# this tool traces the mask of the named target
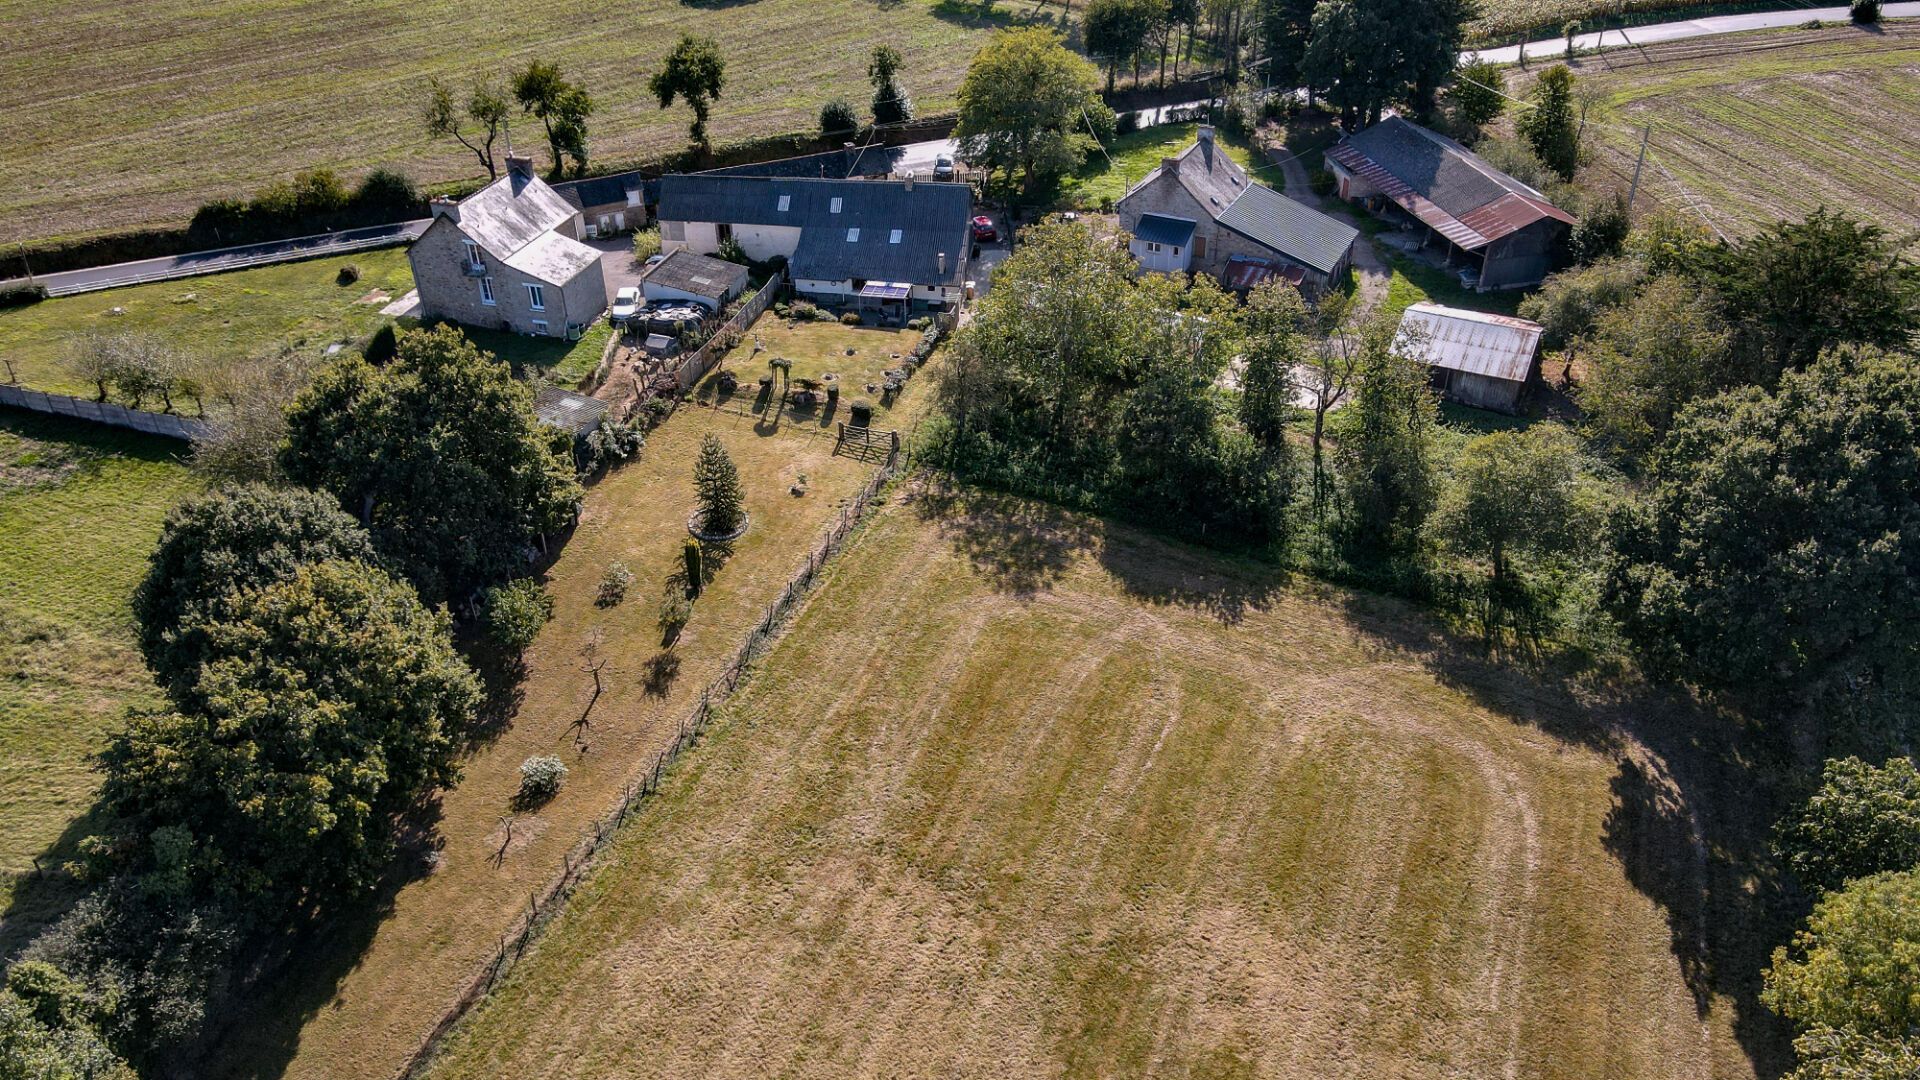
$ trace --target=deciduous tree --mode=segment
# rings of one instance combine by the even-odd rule
[[[1350,406],[1342,411],[1338,453],[1338,473],[1347,513],[1346,536],[1353,549],[1376,555],[1404,555],[1417,549],[1422,529],[1436,502],[1437,490],[1432,444],[1437,408],[1423,354],[1425,343],[1409,334],[1394,335],[1390,319],[1381,315],[1382,324],[1361,335],[1357,372],[1358,386]]]
[[[1838,889],[1848,881],[1878,873],[1920,867],[1920,777],[1911,758],[1895,756],[1877,768],[1854,756],[1827,761],[1821,784],[1801,810],[1783,822],[1775,848],[1805,886],[1820,892]]]
[[[1822,899],[1808,918],[1807,928],[1795,936],[1793,947],[1776,949],[1761,998],[1773,1009],[1802,1027],[1851,1031],[1870,1037],[1905,1039],[1920,1025],[1920,952],[1920,869],[1861,878]]]
[[[1247,347],[1241,385],[1240,419],[1243,427],[1262,447],[1272,450],[1284,449],[1288,419],[1292,411],[1296,369],[1308,364],[1313,344],[1305,332],[1309,316],[1297,290],[1282,282],[1269,281],[1252,290],[1247,303]]]
[[[716,42],[709,38],[683,35],[669,53],[661,70],[651,76],[648,85],[662,109],[670,107],[678,97],[694,111],[695,119],[690,129],[690,137],[695,144],[703,148],[709,145],[707,123],[712,102],[721,96],[726,80],[726,62]]]
[[[496,140],[506,123],[510,106],[506,95],[494,82],[477,78],[467,92],[464,101],[457,101],[453,90],[436,77],[430,77],[423,112],[424,125],[429,135],[453,138],[476,156],[491,178],[498,177],[493,148]],[[470,135],[465,128],[466,120],[478,125],[478,130]]]
[[[1037,178],[1069,172],[1097,145],[1096,132],[1103,138],[1113,133],[1113,114],[1099,98],[1099,73],[1083,58],[1066,48],[1057,34],[1040,27],[996,32],[974,57],[959,92],[959,121],[954,134],[964,159],[989,171],[1004,171],[1010,183],[1018,181],[1030,186]]]
[[[869,78],[874,87],[872,110],[875,124],[902,123],[912,119],[915,112],[911,98],[899,84],[897,76],[902,61],[899,52],[887,44],[874,47],[869,66]]]
[[[1542,72],[1529,97],[1529,108],[1521,114],[1518,124],[1519,133],[1541,161],[1564,180],[1571,181],[1578,168],[1581,152],[1574,98],[1574,76],[1565,64],[1555,64]]]

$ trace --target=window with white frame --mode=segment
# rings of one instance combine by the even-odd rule
[[[1155,242],[1147,242],[1145,246],[1149,253],[1158,253],[1162,251],[1162,245]]]
[[[479,246],[473,240],[462,240],[467,265],[471,267],[479,267],[483,265]]]
[[[858,227],[848,228],[846,238],[847,242],[858,242],[860,231]]]
[[[790,211],[791,195],[783,194],[778,197],[777,211],[784,213]]]
[[[889,244],[901,244],[903,236],[903,230],[899,229],[894,229],[890,231]]]
[[[843,201],[842,197],[832,197],[830,200],[830,213],[835,214],[842,213]]]
[[[478,280],[481,303],[488,306],[494,306],[496,302],[493,286],[493,279],[489,277],[483,277]]]
[[[531,323],[532,332],[537,335],[544,336],[550,336],[550,331],[548,322],[544,320],[533,320]]]
[[[529,300],[529,306],[532,310],[539,311],[545,310],[544,295],[544,286],[536,283],[526,283],[525,286],[528,292]]]

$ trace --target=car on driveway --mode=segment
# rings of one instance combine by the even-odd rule
[[[973,240],[977,243],[994,242],[998,240],[997,229],[992,218],[985,215],[973,217],[971,226]]]
[[[952,180],[955,175],[955,160],[952,154],[943,153],[936,156],[933,174],[936,180]]]
[[[639,288],[630,286],[618,289],[610,314],[611,320],[617,324],[623,324],[635,317],[641,305],[641,292]]]

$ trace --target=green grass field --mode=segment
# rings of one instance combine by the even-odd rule
[[[823,589],[657,801],[629,826],[547,934],[446,1045],[432,1078],[981,1076],[1006,1077],[1537,1077],[1684,1080],[1752,1076],[1756,1068],[1732,1030],[1741,1011],[1678,941],[1719,918],[1671,896],[1705,896],[1723,847],[1672,829],[1674,813],[1714,817],[1651,777],[1647,749],[1604,719],[1617,712],[1664,736],[1686,726],[1659,708],[1564,692],[1456,654],[1415,615],[1388,603],[1285,585],[1269,571],[1014,499],[907,491],[836,562]]]
[[[328,343],[361,339],[386,319],[379,313],[389,297],[398,297],[413,287],[405,248],[394,248],[70,296],[0,311],[0,355],[13,363],[19,383],[34,389],[92,397],[94,390],[64,368],[74,338],[96,328],[156,333],[193,355],[210,359],[259,356],[291,343],[319,348]],[[352,263],[363,271],[358,281],[345,285],[338,283],[339,270]],[[182,400],[175,405],[191,411],[191,404]]]
[[[711,132],[718,143],[756,134],[814,130],[824,102],[839,96],[866,107],[868,50],[885,41],[904,54],[903,82],[923,113],[949,107],[973,50],[991,28],[1023,22],[1043,7],[1033,0],[773,0],[557,0],[539,5],[472,5],[454,0],[364,0],[348,5],[154,0],[132,5],[111,0],[0,0],[0,23],[11,31],[0,65],[0,243],[180,222],[207,198],[246,194],[305,167],[331,166],[352,177],[380,165],[401,167],[422,182],[468,178],[481,172],[475,158],[452,140],[429,140],[418,119],[422,87],[430,74],[458,83],[541,59],[557,63],[596,97],[590,148],[598,159],[636,158],[680,148],[692,117],[684,106],[660,110],[645,82],[681,32],[713,36],[728,60],[726,89],[715,105]],[[514,116],[515,145],[546,155],[537,120]],[[1060,6],[1048,5],[1043,18],[1060,18]]]
[[[1175,156],[1195,142],[1197,125],[1185,124],[1156,126],[1116,137],[1103,154],[1097,151],[1091,154],[1078,172],[1060,180],[1055,198],[1059,205],[1086,210],[1097,210],[1105,200],[1119,201],[1131,185],[1139,184],[1165,157]],[[1252,168],[1253,152],[1244,140],[1222,134],[1219,141],[1227,148],[1229,157],[1244,168]],[[1276,168],[1255,175],[1258,181],[1277,188],[1281,182]]]
[[[874,407],[877,426],[888,426],[888,418],[909,396],[924,397],[910,389],[891,401],[882,399],[884,372],[900,366],[897,356],[907,356],[923,335],[918,331],[868,326],[850,327],[829,321],[790,322],[769,311],[756,321],[740,344],[695,390],[695,399],[707,404],[719,398],[716,381],[721,370],[732,370],[741,386],[725,403],[734,408],[755,409],[770,416],[773,406],[758,402],[758,379],[770,373],[769,360],[778,356],[792,362],[788,380],[794,384],[803,379],[821,380],[830,373],[841,388],[838,407],[831,415],[822,407],[803,412],[785,411],[789,422],[803,424],[810,420],[824,427],[846,418],[846,410],[855,401],[865,401]],[[914,390],[926,387],[924,380]]]
[[[1772,220],[1799,218],[1822,205],[1869,218],[1898,233],[1920,227],[1920,31],[1912,22],[1891,22],[1873,32],[1843,25],[1822,30],[1765,32],[1738,38],[1739,51],[1712,51],[1699,43],[1681,43],[1580,61],[1580,77],[1603,95],[1596,119],[1611,126],[1594,129],[1599,171],[1607,182],[1625,190],[1635,164],[1639,126],[1652,123],[1650,163],[1643,178],[1643,207],[1652,205],[1647,195],[1669,204],[1698,206],[1704,218],[1729,235],[1745,234]]]
[[[90,805],[96,780],[86,762],[127,705],[157,701],[132,639],[129,599],[167,510],[196,487],[180,459],[181,443],[0,409],[0,880],[0,956],[21,941],[71,893],[60,874],[37,882],[30,877],[36,855],[50,871],[72,856],[67,829]]]

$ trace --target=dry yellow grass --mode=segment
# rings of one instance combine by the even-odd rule
[[[705,744],[687,759],[521,966],[455,1035],[429,1075],[442,1080],[489,1077],[1531,1077],[1683,1080],[1753,1076],[1752,1049],[1751,956],[1717,952],[1713,896],[1747,896],[1752,880],[1702,793],[1633,730],[1643,723],[1697,756],[1683,719],[1640,701],[1602,703],[1463,659],[1396,605],[1284,586],[1267,571],[1028,503],[963,495],[895,502],[835,564],[823,588]]]
[[[872,465],[832,455],[832,438],[761,429],[739,415],[695,408],[683,410],[653,435],[639,460],[621,467],[590,488],[581,524],[546,577],[556,615],[526,656],[527,672],[509,706],[510,722],[465,762],[462,782],[442,795],[432,828],[442,860],[430,875],[413,862],[410,880],[397,884],[361,917],[327,926],[298,947],[285,975],[238,1017],[207,1071],[214,1076],[385,1077],[410,1053],[537,891],[557,874],[562,857],[667,743],[694,696],[715,676],[840,507],[871,475]],[[663,655],[657,619],[664,581],[679,568],[686,519],[694,504],[689,470],[700,441],[709,431],[720,436],[741,470],[752,525],[696,606],[692,621],[670,654],[678,674],[664,687],[648,685],[655,660]],[[533,754],[558,754],[570,768],[565,788],[553,802],[506,825],[522,760]],[[600,576],[612,561],[623,561],[636,575],[626,601],[612,608],[595,605]],[[612,661],[586,729],[575,726],[592,699],[593,680],[582,668],[581,645],[597,629],[600,656]],[[802,499],[788,494],[797,474],[807,473],[813,489]]]

